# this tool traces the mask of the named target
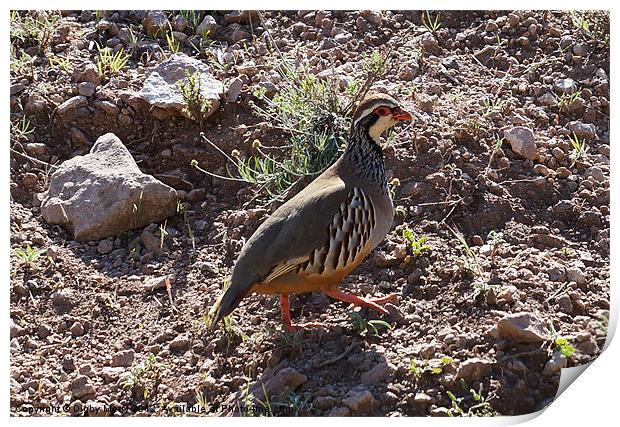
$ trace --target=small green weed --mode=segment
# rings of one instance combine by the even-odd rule
[[[383,331],[380,327],[383,327],[387,330],[393,330],[394,326],[387,322],[382,320],[369,320],[365,319],[357,312],[352,311],[348,313],[351,318],[351,322],[356,332],[360,335],[370,335],[375,337],[380,336]]]
[[[25,114],[22,118],[15,123],[12,123],[12,127],[14,132],[19,136],[24,137],[34,132],[36,128],[32,125],[30,121]]]
[[[15,250],[14,252],[17,257],[24,262],[24,265],[29,268],[34,264],[45,251],[44,249],[34,249],[29,245],[27,245],[25,250],[20,248]]]
[[[122,48],[114,54],[112,54],[112,50],[106,47],[102,48],[97,42],[96,44],[99,56],[97,65],[98,67],[98,72],[99,76],[102,81],[107,81],[114,75],[118,74],[126,65],[131,55],[125,53],[124,49]]]
[[[185,79],[178,82],[178,86],[185,104],[184,112],[193,120],[198,122],[202,131],[205,118],[207,113],[211,108],[211,101],[206,98],[202,92],[202,83],[200,71],[196,70],[193,74],[186,70],[185,73]]]
[[[423,236],[416,240],[413,231],[407,226],[405,226],[402,233],[403,238],[407,244],[407,248],[416,256],[420,256],[424,253],[432,250],[432,247],[426,243],[429,237]]]
[[[130,390],[134,393],[138,388],[143,388],[142,398],[147,401],[151,390],[143,382],[144,377],[150,374],[153,376],[154,382],[157,386],[161,372],[165,367],[164,363],[157,362],[156,357],[153,353],[149,353],[143,361],[129,371],[123,378],[121,382],[122,387],[126,390]]]
[[[573,161],[573,165],[579,159],[587,152],[588,146],[588,141],[584,138],[579,138],[573,131],[573,134],[568,136],[569,141],[572,147],[572,151],[570,156]]]
[[[552,343],[550,346],[550,351],[552,350],[552,346],[556,350],[560,352],[564,357],[568,358],[572,356],[575,352],[575,350],[570,343],[569,338],[561,335],[558,331],[555,330],[553,323],[549,323],[549,328],[551,335],[551,339]]]
[[[492,417],[497,415],[491,405],[483,395],[483,386],[481,383],[478,391],[468,387],[465,381],[461,378],[460,382],[461,386],[466,393],[469,393],[466,396],[457,398],[454,393],[449,390],[446,392],[451,402],[452,407],[450,412],[447,413],[451,417],[459,416],[460,417]],[[467,410],[463,409],[465,405],[469,406]]]
[[[428,11],[422,13],[421,18],[422,23],[431,33],[435,33],[439,30],[441,26],[440,17],[439,13],[433,18],[432,14]]]
[[[439,359],[421,360],[417,360],[411,357],[409,372],[416,379],[421,378],[424,374],[428,373],[433,375],[437,375],[442,373],[445,367],[451,365],[454,361],[450,356],[444,356]]]
[[[575,103],[581,94],[581,89],[571,94],[566,93],[561,95],[557,100],[556,105],[560,112],[564,112],[568,110],[573,103]]]

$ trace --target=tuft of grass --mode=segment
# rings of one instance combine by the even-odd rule
[[[25,249],[16,249],[14,252],[17,257],[22,261],[27,268],[31,267],[40,257],[45,251],[45,249],[34,249],[28,244]]]
[[[581,33],[585,40],[595,43],[600,46],[608,46],[610,39],[610,17],[608,11],[571,11],[570,15],[572,23],[576,30]]]
[[[191,119],[198,122],[201,130],[203,129],[204,120],[205,120],[207,112],[211,109],[211,101],[206,98],[202,93],[201,89],[202,85],[200,71],[196,70],[193,74],[186,70],[185,73],[185,79],[178,82],[178,86],[186,106],[185,106],[184,110]]]
[[[272,96],[264,86],[258,87],[253,94],[256,101],[252,104],[254,113],[271,123],[273,127],[284,131],[289,137],[287,145],[276,147],[268,147],[255,140],[252,144],[252,155],[246,158],[225,154],[230,162],[227,166],[228,177],[221,178],[244,181],[257,187],[259,192],[267,195],[271,201],[281,199],[298,183],[312,178],[321,173],[334,162],[343,151],[346,141],[345,137],[350,127],[352,110],[356,104],[368,91],[372,83],[387,71],[387,57],[375,52],[364,59],[364,69],[367,75],[365,82],[355,82],[341,93],[338,79],[334,74],[320,78],[309,71],[310,67],[307,60],[295,67],[282,57],[282,61],[277,68],[282,82],[280,91]],[[219,150],[216,145],[205,139],[215,148]]]
[[[49,45],[53,36],[60,18],[60,14],[52,11],[35,10],[26,12],[11,11],[10,37],[12,42],[16,42],[21,49],[33,46],[38,47],[39,52],[44,52]]]
[[[185,19],[186,20],[189,27],[194,31],[201,22],[202,18],[202,13],[201,11],[191,10],[181,10],[180,13]]]
[[[403,238],[407,244],[407,248],[416,256],[419,256],[426,252],[431,251],[432,247],[426,243],[429,237],[423,236],[416,240],[412,230],[407,226],[405,226],[402,233]]]
[[[65,57],[57,56],[50,56],[48,59],[51,68],[57,68],[65,72],[69,72],[69,59]]]
[[[433,18],[432,14],[428,10],[421,14],[421,20],[424,27],[428,29],[429,32],[434,33],[439,30],[441,26],[440,17],[439,13]]]
[[[122,48],[113,55],[111,49],[106,47],[102,48],[97,42],[96,44],[99,56],[97,65],[98,67],[98,72],[99,76],[102,81],[107,81],[114,75],[118,74],[126,65],[131,55],[125,53],[124,49]]]
[[[572,147],[572,151],[570,155],[571,159],[573,160],[573,164],[585,154],[588,148],[588,141],[584,138],[579,138],[573,131],[573,134],[568,136],[569,141]]]
[[[468,387],[465,381],[461,378],[460,383],[463,390],[467,393],[465,396],[457,398],[455,394],[448,390],[446,393],[451,402],[452,407],[450,412],[447,413],[451,417],[492,417],[496,415],[495,411],[487,400],[490,399],[483,396],[483,386],[481,383],[478,391]],[[467,406],[467,410],[463,409],[463,406]]]
[[[34,132],[36,128],[32,126],[30,121],[25,114],[22,118],[15,123],[12,123],[13,132],[22,137],[24,137]]]
[[[126,390],[131,390],[133,394],[139,389],[143,389],[142,396],[143,400],[147,400],[152,389],[146,386],[143,381],[148,376],[152,376],[155,384],[153,388],[157,387],[161,373],[166,367],[164,363],[157,362],[155,355],[153,353],[149,353],[145,359],[125,374],[121,381],[122,387]]]
[[[382,320],[369,320],[365,319],[357,312],[352,311],[348,313],[351,318],[351,322],[356,332],[360,335],[369,335],[377,337],[383,333],[384,329],[378,327],[382,327],[389,331],[393,330],[394,326],[387,322]]]
[[[562,335],[554,328],[553,323],[549,323],[549,328],[551,335],[551,343],[549,347],[550,352],[554,349],[560,352],[564,357],[569,358],[575,353],[575,349],[572,346],[568,337]]]
[[[571,94],[566,93],[557,98],[556,106],[559,110],[559,112],[563,112],[567,111],[570,107],[580,96],[582,91],[579,90]]]
[[[181,44],[180,42],[175,36],[173,32],[172,26],[169,22],[168,29],[168,30],[165,35],[168,47],[173,54],[179,52]]]
[[[454,361],[450,356],[444,356],[439,359],[422,360],[418,360],[411,358],[409,369],[409,373],[417,380],[421,378],[426,373],[434,375],[438,375],[442,373],[445,367],[451,365]]]

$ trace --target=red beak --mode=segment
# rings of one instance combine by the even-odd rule
[[[400,108],[396,108],[393,112],[393,116],[395,120],[402,121],[410,121],[414,120],[413,116],[408,112]]]

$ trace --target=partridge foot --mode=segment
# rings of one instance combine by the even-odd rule
[[[325,324],[316,322],[300,323],[292,323],[291,321],[289,301],[288,294],[280,294],[280,304],[282,320],[286,327],[289,332],[294,332],[305,329],[314,328],[328,328]]]
[[[389,302],[396,300],[398,298],[398,294],[391,294],[384,297],[378,298],[367,298],[345,293],[338,291],[326,291],[325,294],[333,298],[346,302],[348,302],[355,306],[361,306],[365,307],[370,308],[382,314],[389,315],[388,311],[380,305]]]

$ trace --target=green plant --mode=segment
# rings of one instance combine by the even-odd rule
[[[387,322],[382,320],[370,320],[364,319],[358,312],[352,311],[348,313],[351,318],[351,322],[354,328],[359,335],[363,335],[380,336],[382,331],[379,326],[386,328],[386,330],[393,330],[394,326]]]
[[[28,244],[25,250],[20,248],[15,250],[14,252],[17,257],[24,262],[25,266],[29,267],[37,261],[41,255],[46,250],[42,249],[34,249]]]
[[[502,112],[508,102],[497,97],[488,97],[483,100],[482,116],[485,116],[491,113],[496,112]]]
[[[37,46],[39,51],[42,52],[47,48],[50,43],[60,17],[57,12],[40,10],[33,10],[22,14],[16,11],[11,11],[10,39],[19,44],[20,48],[24,48],[30,46]]]
[[[189,70],[185,70],[185,78],[177,83],[185,104],[183,111],[193,120],[197,121],[201,130],[203,129],[203,123],[207,113],[211,108],[211,101],[206,98],[202,92],[202,83],[200,71],[196,70],[191,74]]]
[[[488,233],[487,238],[487,242],[491,247],[490,257],[493,260],[499,247],[506,242],[503,237],[503,232],[496,232],[492,230]]]
[[[572,104],[579,98],[581,94],[581,89],[571,94],[565,93],[560,96],[556,101],[556,105],[561,113],[569,109]]]
[[[356,102],[369,90],[370,86],[386,69],[386,57],[375,52],[364,59],[364,69],[367,74],[365,84],[353,84],[354,89],[349,89],[340,96],[339,79],[334,75],[327,75],[322,79],[309,71],[310,67],[307,60],[295,67],[283,59],[276,69],[280,75],[282,81],[280,91],[271,97],[265,86],[260,86],[252,93],[258,102],[253,103],[254,113],[272,123],[273,127],[286,132],[289,136],[288,144],[280,147],[267,147],[257,140],[252,143],[253,155],[245,158],[224,153],[214,144],[204,137],[205,141],[224,154],[230,163],[227,168],[229,179],[244,181],[258,187],[259,191],[268,195],[271,201],[283,198],[293,186],[305,179],[309,179],[319,174],[332,164],[342,152],[346,142],[344,136],[350,127],[352,109]]]
[[[98,67],[98,72],[99,76],[102,81],[107,81],[114,75],[120,72],[126,65],[131,55],[125,53],[124,49],[122,48],[114,54],[112,54],[112,50],[106,47],[102,48],[97,42],[96,44],[99,56],[97,65]]]
[[[466,396],[457,398],[454,393],[448,390],[446,393],[450,399],[452,407],[450,412],[447,413],[451,417],[457,416],[464,417],[491,417],[497,415],[488,400],[488,396],[486,399],[482,394],[483,386],[481,383],[478,391],[468,387],[465,381],[461,378],[460,385],[467,394]],[[465,404],[469,406],[466,411],[462,408]]]
[[[403,229],[402,235],[407,244],[408,249],[416,256],[421,256],[424,252],[431,251],[432,247],[428,244],[424,244],[428,241],[428,237],[424,236],[420,237],[419,239],[415,239],[413,232],[409,227],[405,225]]]
[[[161,372],[165,367],[164,363],[157,362],[156,357],[153,353],[149,353],[145,359],[125,374],[121,381],[122,387],[126,390],[132,390],[133,393],[139,388],[143,388],[142,396],[144,400],[148,399],[151,390],[143,384],[143,379],[147,374],[151,373],[154,378],[155,385],[158,383]]]
[[[437,32],[441,26],[440,18],[440,14],[437,14],[434,19],[429,11],[425,11],[427,12],[422,13],[421,18],[422,24],[432,33]]]
[[[68,72],[69,68],[69,59],[65,57],[55,56],[50,56],[48,59],[49,63],[52,68],[58,68],[65,72]]]
[[[172,26],[169,22],[168,29],[168,30],[165,35],[166,36],[166,40],[168,47],[172,53],[176,53],[179,52],[181,43],[180,42],[175,36],[173,32]]]
[[[181,10],[180,13],[185,19],[186,20],[189,27],[194,31],[201,22],[202,17],[202,13],[201,11],[191,10]]]
[[[451,365],[454,361],[450,356],[444,356],[439,359],[421,360],[417,360],[411,357],[409,372],[416,380],[422,377],[426,373],[437,375],[442,373],[445,367]]]
[[[598,45],[607,46],[609,45],[610,35],[610,26],[609,11],[571,11],[570,15],[573,26],[578,30],[585,39]]]
[[[10,46],[10,71],[13,75],[17,76],[26,75],[32,76],[34,73],[34,62],[35,58],[16,46],[12,43]]]
[[[24,137],[34,132],[36,128],[32,126],[30,121],[25,114],[22,118],[15,123],[12,123],[12,127],[14,132],[20,136]]]
[[[183,216],[183,220],[188,230],[188,234],[192,243],[192,247],[195,251],[196,247],[196,242],[193,231],[190,224],[188,217],[187,209],[187,205],[183,202],[177,201],[176,209],[176,213]]]
[[[551,339],[552,343],[550,347],[554,347],[558,351],[565,357],[568,358],[572,356],[575,352],[575,350],[572,346],[568,337],[562,336],[559,332],[554,329],[553,323],[549,323],[549,328],[551,335]]]
[[[570,155],[571,159],[573,160],[573,164],[585,154],[588,148],[588,142],[585,138],[581,138],[581,139],[577,136],[575,132],[573,132],[572,135],[568,135],[569,141],[572,147],[572,151]]]

